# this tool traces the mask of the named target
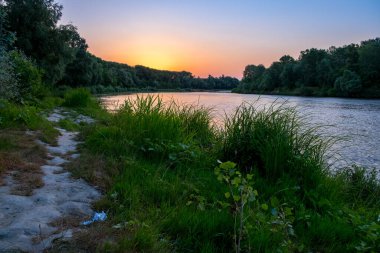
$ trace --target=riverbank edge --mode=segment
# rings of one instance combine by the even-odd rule
[[[262,91],[258,90],[247,92],[249,91],[243,91],[237,88],[231,90],[231,93],[242,94],[266,95],[281,96],[309,97],[322,98],[334,98],[355,99],[376,100],[380,99],[380,89],[368,89],[363,92],[364,96],[350,96],[352,97],[344,96],[328,95],[326,91],[324,94],[321,94],[322,91],[318,89],[316,90],[310,90],[306,92],[305,92],[301,89],[295,89],[291,91],[288,90],[284,91],[277,90],[271,91]]]

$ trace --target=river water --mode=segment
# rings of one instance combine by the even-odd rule
[[[243,102],[256,102],[257,106],[270,106],[274,101],[279,103],[286,102],[291,106],[295,106],[300,114],[306,116],[309,123],[316,125],[325,125],[324,131],[330,136],[346,139],[336,144],[335,144],[332,151],[339,162],[334,162],[338,167],[355,164],[367,167],[373,167],[380,170],[380,100],[349,99],[337,98],[319,98],[284,96],[277,96],[246,94],[237,94],[225,92],[194,92],[178,93],[165,92],[154,94],[159,96],[165,101],[169,101],[173,100],[179,103],[192,104],[210,107],[213,109],[213,116],[217,121],[221,121],[225,116],[230,114]],[[135,98],[136,94],[120,95],[102,97],[103,102],[109,110],[117,110],[124,102],[127,98]],[[139,96],[147,95],[146,93],[139,94]]]

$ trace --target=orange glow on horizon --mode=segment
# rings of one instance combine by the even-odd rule
[[[267,68],[273,61],[273,59],[279,59],[282,55],[282,50],[273,50],[268,53],[268,50],[256,51],[249,51],[244,43],[233,44],[226,50],[220,41],[208,42],[214,45],[210,49],[209,45],[188,39],[167,35],[169,34],[144,34],[139,37],[134,37],[131,39],[126,36],[120,37],[116,42],[112,42],[112,47],[107,46],[110,42],[103,41],[97,36],[91,39],[89,51],[105,60],[123,63],[133,66],[140,65],[160,70],[179,71],[187,71],[192,73],[196,77],[207,77],[210,75],[217,77],[224,75],[242,78],[243,72],[246,65],[253,64],[258,62],[264,64]]]

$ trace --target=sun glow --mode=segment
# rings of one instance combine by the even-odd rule
[[[136,55],[134,62],[141,63],[141,64],[151,68],[160,69],[164,70],[167,69],[175,69],[176,67],[175,60],[175,56],[168,52],[163,51],[155,49],[151,49],[153,50],[145,50],[141,51],[138,55]]]

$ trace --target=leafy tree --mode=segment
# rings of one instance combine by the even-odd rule
[[[14,70],[17,74],[19,94],[23,100],[32,100],[35,98],[41,98],[47,94],[46,87],[43,86],[42,81],[42,76],[41,72],[35,65],[32,60],[27,57],[21,52],[15,50],[11,52],[11,58],[14,64]]]
[[[380,88],[380,38],[375,39],[362,42],[360,48],[358,49],[359,59],[360,71],[363,81],[366,86],[375,86]]]
[[[320,62],[327,56],[327,52],[325,50],[321,50],[313,48],[301,52],[299,59],[300,66],[301,76],[302,77],[300,81],[306,86],[318,86],[319,82],[317,78],[317,67]]]
[[[264,65],[257,65],[259,66],[253,65],[248,65],[245,69],[243,74],[243,78],[242,81],[246,83],[253,83],[251,82],[259,83],[263,77],[263,75],[266,69],[265,69]]]
[[[345,70],[342,76],[338,78],[335,82],[334,86],[338,93],[344,96],[352,96],[356,94],[361,90],[362,86],[360,76],[356,74],[356,73],[349,70]]]
[[[73,61],[75,54],[72,49],[75,47],[83,47],[83,39],[80,39],[75,27],[71,25],[57,27],[57,23],[61,17],[62,13],[62,6],[56,3],[52,0],[5,0],[5,9],[7,13],[7,18],[9,30],[15,33],[17,38],[15,45],[18,49],[22,50],[27,56],[33,58],[44,71],[44,78],[47,83],[54,84],[62,79],[67,64]]]
[[[380,38],[370,40],[364,41],[359,45],[352,44],[341,47],[331,47],[327,50],[324,50],[312,48],[301,52],[297,61],[288,55],[281,57],[279,61],[274,63],[268,68],[251,65],[245,67],[243,79],[236,92],[276,92],[274,93],[285,92],[301,95],[336,96],[353,96],[380,97]]]

